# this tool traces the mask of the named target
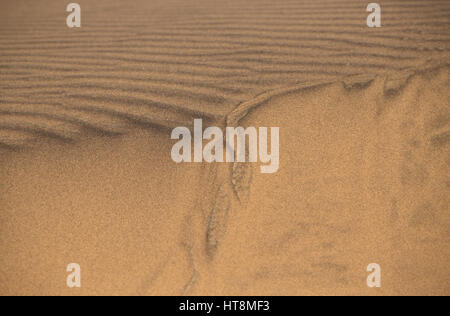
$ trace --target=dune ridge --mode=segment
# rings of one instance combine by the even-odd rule
[[[225,287],[234,294],[253,293],[260,295],[289,294],[371,294],[357,279],[364,279],[364,271],[360,269],[370,257],[386,264],[389,277],[380,293],[392,295],[448,294],[449,274],[445,266],[450,254],[446,249],[450,238],[447,227],[450,222],[448,207],[449,92],[445,88],[449,82],[449,66],[445,64],[423,69],[400,76],[402,80],[392,85],[387,77],[337,82],[313,87],[298,87],[267,96],[243,107],[238,121],[245,126],[264,126],[279,123],[284,129],[284,135],[290,138],[283,143],[281,171],[269,180],[257,172],[252,164],[236,164],[227,175],[229,213],[234,219],[222,222],[222,229],[226,231],[215,254],[216,271],[234,271],[239,284],[225,282]],[[302,116],[310,118],[313,106],[323,107],[341,114],[334,118],[341,123],[328,122],[322,129],[333,130],[338,136],[324,133],[312,125],[302,125]],[[292,278],[298,280],[298,287],[286,288]],[[276,224],[271,232],[271,220],[284,223],[283,229]],[[284,111],[294,107],[297,114],[286,115]],[[246,268],[244,262],[251,262],[259,267]],[[273,247],[280,249],[273,260]],[[328,102],[321,103],[321,93]],[[278,285],[268,286],[276,279]],[[335,116],[323,114],[323,119]],[[416,279],[411,282],[410,275],[415,275]]]

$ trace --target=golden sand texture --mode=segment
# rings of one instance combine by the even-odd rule
[[[366,1],[352,0],[327,1],[255,0],[244,1],[190,0],[81,1],[83,27],[73,30],[66,26],[65,4],[55,0],[27,1],[1,1],[0,14],[0,102],[2,109],[0,120],[0,142],[5,148],[25,147],[38,136],[66,141],[81,139],[86,133],[98,135],[122,134],[135,125],[172,127],[190,124],[194,117],[219,122],[238,105],[266,91],[317,80],[335,80],[344,76],[366,74],[389,74],[414,68],[431,60],[447,60],[450,41],[449,1],[383,1],[382,28],[371,29],[366,26]]]
[[[445,67],[413,75],[407,79],[405,85],[395,90],[385,90],[386,81],[379,77],[363,86],[336,83],[317,88],[307,88],[263,102],[241,122],[246,126],[281,126],[281,165],[279,173],[269,176],[260,174],[255,167],[249,166],[247,173],[252,175],[249,198],[231,211],[228,233],[218,254],[218,271],[226,271],[235,275],[222,293],[293,294],[321,294],[448,295],[450,290],[450,271],[446,266],[450,258],[449,167],[450,141],[449,118],[450,113],[449,68]],[[367,288],[364,283],[367,274],[362,268],[372,260],[384,267],[383,288],[377,291]],[[223,279],[227,280],[229,274],[223,273]]]
[[[82,28],[69,30],[65,25],[66,9],[57,0],[0,2],[0,295],[327,295],[450,295],[449,140],[450,109],[449,70],[449,1],[383,1],[382,29],[367,29],[365,1],[255,1],[158,0],[129,2],[106,0],[79,2],[82,8]],[[203,118],[209,126],[280,126],[280,169],[277,174],[263,175],[251,164],[175,164],[171,159],[170,128],[191,125],[194,118]],[[74,261],[82,267],[82,288],[72,290],[66,286],[66,266]],[[367,288],[367,264],[375,262],[382,266],[382,289]]]

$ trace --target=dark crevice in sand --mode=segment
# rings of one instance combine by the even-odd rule
[[[218,190],[214,197],[213,206],[210,212],[207,220],[206,237],[206,253],[209,258],[212,258],[217,250],[218,247],[221,240],[224,236],[226,230],[230,207],[230,198],[226,191],[225,185],[221,185]]]

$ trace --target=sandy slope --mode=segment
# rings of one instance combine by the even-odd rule
[[[65,8],[55,0],[0,2],[0,294],[392,294],[449,294],[449,275],[448,161],[450,5],[449,1],[386,1],[383,5],[383,29],[367,29],[365,1],[202,1],[135,1],[131,3],[108,0],[79,2],[83,10],[83,27],[75,31],[65,27]],[[176,165],[170,159],[169,129],[175,126],[192,125],[192,119],[202,117],[211,125],[281,126],[281,169],[277,175],[261,175],[248,165]],[[373,261],[383,266],[383,289],[370,291],[365,284],[365,267]],[[66,267],[71,262],[82,264],[83,287],[76,291],[65,287]]]
[[[277,175],[261,175],[255,166],[248,166],[246,172],[252,180],[249,188],[241,188],[241,196],[248,196],[241,204],[237,203],[231,210],[229,226],[222,248],[218,253],[215,270],[225,287],[217,293],[256,294],[410,294],[408,295],[449,294],[450,274],[446,266],[450,256],[449,211],[449,101],[449,67],[410,76],[406,85],[395,93],[384,93],[385,81],[379,77],[366,85],[349,87],[341,82],[314,89],[303,88],[288,95],[273,98],[261,104],[241,122],[245,126],[282,126],[281,155],[282,167]],[[369,261],[379,263],[385,270],[382,291],[373,291],[365,286],[366,273],[362,267],[367,266]]]

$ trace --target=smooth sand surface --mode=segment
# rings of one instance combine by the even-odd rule
[[[369,29],[366,25],[366,1],[261,1],[161,0],[124,2],[111,0],[79,1],[82,8],[82,28],[67,29],[65,6],[56,0],[0,2],[0,295],[102,295],[318,295],[424,295],[450,294],[449,142],[450,100],[449,80],[450,1],[383,1],[381,29]],[[194,118],[203,118],[208,126],[280,126],[280,171],[269,176],[259,173],[259,164],[175,164],[171,159],[171,128],[192,125]],[[375,262],[382,266],[382,289],[368,289],[366,265]],[[68,289],[66,266],[74,261],[82,266],[82,288]]]

